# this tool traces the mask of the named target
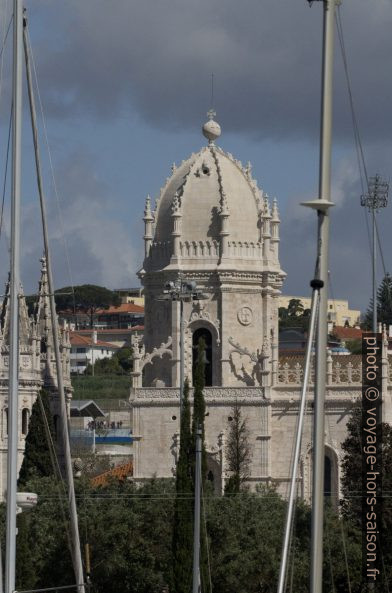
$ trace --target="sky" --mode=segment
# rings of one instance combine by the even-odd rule
[[[56,287],[90,282],[114,288],[138,286],[136,273],[143,261],[143,211],[146,194],[156,197],[170,172],[172,162],[179,163],[206,143],[200,131],[212,102],[223,132],[218,144],[244,163],[251,162],[260,188],[278,199],[281,215],[281,264],[287,275],[284,294],[308,295],[315,261],[316,217],[299,203],[318,196],[319,121],[321,76],[322,2],[301,0],[197,0],[82,0],[26,0],[30,36],[44,118],[38,118]],[[340,9],[353,98],[369,176],[379,173],[389,181],[391,166],[392,80],[390,76],[392,7],[391,0],[344,0]],[[353,308],[367,309],[371,291],[370,255],[365,212],[360,205],[361,188],[346,81],[337,37],[335,51],[332,199],[336,204],[331,215],[330,292],[334,298],[347,298]],[[23,135],[22,279],[26,293],[37,291],[42,243],[29,118],[25,105]],[[0,182],[3,187],[10,106],[11,39],[8,35],[0,66]],[[9,183],[6,184],[4,219],[0,237],[0,285],[4,285],[9,261]],[[386,271],[391,271],[391,205],[377,215]],[[3,41],[10,17],[11,0],[0,0],[0,37]],[[378,280],[384,275],[379,257]],[[214,92],[211,100],[211,73],[214,77]],[[46,147],[45,128],[50,152]]]

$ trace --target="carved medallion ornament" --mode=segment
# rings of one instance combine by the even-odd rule
[[[237,316],[238,320],[242,325],[247,326],[251,324],[253,320],[253,312],[251,308],[246,306],[244,306],[239,309]]]

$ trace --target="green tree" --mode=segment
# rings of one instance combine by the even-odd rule
[[[350,351],[351,354],[361,354],[362,352],[362,343],[360,339],[353,339],[349,340],[346,340],[344,344],[346,348]]]
[[[131,358],[132,354],[132,348],[128,347],[125,347],[121,348],[116,352],[114,356],[118,361],[121,367],[125,373],[129,373],[132,369],[132,362]]]
[[[82,549],[89,542],[91,553],[91,574],[93,589],[96,593],[160,593],[171,580],[173,557],[173,520],[176,504],[174,480],[152,480],[138,486],[127,480],[122,481],[115,480],[103,487],[93,488],[88,480],[82,478],[76,481],[78,511]],[[270,593],[276,590],[280,562],[286,503],[273,488],[264,488],[255,493],[245,492],[233,497],[208,497],[205,501],[206,528],[209,535],[209,543],[212,590],[221,593]],[[18,541],[17,590],[62,586],[74,582],[71,559],[67,543],[69,524],[63,520],[58,498],[59,484],[52,478],[33,478],[28,484],[28,489],[38,493],[38,506],[26,516],[25,542]],[[343,522],[332,508],[327,508],[324,533],[324,569],[323,582],[327,591],[360,593],[361,555],[361,533],[345,518]],[[298,500],[293,531],[292,562],[289,567],[289,590],[309,593],[310,508]],[[203,584],[202,591],[210,591],[209,584]],[[4,535],[4,522],[1,514],[0,526]],[[29,562],[29,574],[25,566]],[[347,585],[349,575],[351,588]]]
[[[76,482],[76,491],[82,551],[86,543],[90,543],[91,557],[91,574],[93,589],[96,593],[143,593],[160,592],[169,581],[171,566],[171,548],[174,488],[172,480],[153,480],[139,487],[128,481],[114,481],[105,487],[93,488],[87,479],[81,479]],[[24,590],[63,586],[75,583],[68,543],[69,531],[68,512],[62,513],[58,495],[59,483],[50,478],[35,478],[28,483],[28,489],[38,493],[38,506],[25,516],[28,524],[23,545],[20,549],[17,561],[17,590]],[[26,561],[34,569],[28,573],[23,566]],[[60,487],[60,499],[64,502],[64,493]]]
[[[291,299],[288,304],[288,316],[291,318],[295,318],[299,317],[303,315],[304,309],[303,305],[300,299]]]
[[[288,304],[288,308],[282,307],[279,308],[279,325],[280,329],[284,329],[290,327],[301,328],[305,330],[308,328],[310,317],[310,309],[304,309],[303,305],[300,299],[291,299]]]
[[[25,445],[25,449],[24,456],[19,476],[18,484],[19,488],[23,488],[29,480],[35,477],[43,477],[53,475],[53,470],[47,431],[49,431],[54,443],[55,439],[55,433],[52,414],[50,409],[49,394],[45,390],[41,390],[32,408]]]
[[[362,408],[358,405],[353,410],[347,425],[347,436],[342,445],[344,453],[342,464],[342,479],[341,483],[343,498],[341,504],[344,517],[357,529],[362,529],[362,517],[363,489],[362,478],[363,474],[362,461]],[[382,423],[381,464],[382,500],[378,502],[379,512],[379,526],[384,566],[386,567],[385,578],[392,580],[392,500],[390,496],[392,489],[392,427],[386,423]]]
[[[241,408],[236,401],[232,409],[232,418],[229,425],[229,431],[226,446],[226,454],[227,470],[232,473],[226,483],[225,489],[225,493],[230,494],[236,494],[243,490],[246,481],[249,477],[251,457],[251,450],[249,442],[249,432],[246,419],[242,418]]]
[[[99,309],[107,309],[111,306],[120,306],[121,300],[118,294],[104,287],[88,284],[73,287],[64,287],[55,291],[56,297],[56,305],[57,311],[68,310],[74,310],[75,312],[84,313],[90,317],[90,326],[92,329],[94,317]]]
[[[112,357],[105,357],[94,362],[94,375],[127,375],[132,369],[132,362],[131,358],[132,352],[132,348],[124,347],[115,352]],[[92,375],[92,366],[90,362],[86,367],[84,374],[87,375]]]
[[[173,593],[190,593],[192,586],[192,561],[193,539],[193,483],[191,474],[192,470],[191,456],[193,452],[190,422],[189,383],[186,379],[184,387],[180,432],[180,448],[176,471],[176,495],[174,511],[173,544]]]
[[[384,277],[377,291],[377,318],[378,322],[387,325],[392,324],[392,277],[388,272]],[[371,299],[369,305],[367,312],[366,312],[363,325],[365,329],[372,329],[373,309],[373,299]]]
[[[125,373],[123,368],[120,364],[118,360],[115,356],[98,359],[94,364],[94,375],[124,375]],[[84,375],[92,375],[93,371],[92,364],[88,363],[84,372]]]

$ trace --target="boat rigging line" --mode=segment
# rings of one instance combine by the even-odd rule
[[[362,194],[363,196],[370,192],[370,182],[367,170],[366,161],[359,128],[358,118],[356,114],[354,100],[344,37],[343,25],[340,5],[337,5],[335,17],[336,26],[343,64],[349,101],[352,122],[355,147]],[[384,276],[387,275],[385,260],[377,221],[374,217],[374,229],[380,254]],[[369,212],[365,207],[364,211],[365,224],[367,233],[370,258],[372,260],[373,255],[372,243],[370,234],[369,219]],[[388,297],[392,307],[392,295],[388,289]]]
[[[28,24],[27,22],[25,29],[26,42],[31,65],[32,77],[32,88],[34,82],[39,108],[46,149],[47,151],[53,190],[56,201],[56,205],[60,229],[61,239],[63,244],[64,254],[74,302],[74,309],[75,305],[74,283],[69,253],[64,226],[64,222],[61,207],[61,201],[55,174],[51,148],[49,140],[45,114],[40,90],[38,81],[37,68],[29,32]]]
[[[2,200],[0,218],[0,240],[1,238],[3,229],[4,211],[6,191],[7,184],[8,170],[9,159],[10,147],[11,136],[12,126],[12,121],[13,107],[11,103],[11,106],[9,124],[7,141],[6,156],[3,185]]]
[[[286,513],[285,530],[282,552],[278,585],[278,593],[284,593],[287,579],[288,564],[289,552],[294,520],[294,511],[297,494],[297,483],[298,469],[301,450],[303,427],[306,410],[306,398],[308,387],[311,368],[311,358],[319,309],[320,289],[320,280],[313,280],[311,284],[313,291],[311,305],[310,321],[306,348],[304,374],[302,388],[299,403],[299,409],[296,430],[295,448],[291,470],[289,500]]]

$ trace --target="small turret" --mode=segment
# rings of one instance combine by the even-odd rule
[[[181,204],[178,192],[175,192],[172,205],[172,212],[171,214],[173,222],[172,238],[173,240],[173,257],[177,259],[180,255],[180,249],[181,227],[181,221],[182,217]]]
[[[271,224],[271,249],[273,253],[274,259],[277,263],[279,259],[279,244],[280,240],[279,233],[279,229],[280,221],[278,207],[276,198],[274,198],[273,201],[272,213]]]
[[[271,237],[271,214],[268,194],[266,194],[264,198],[264,205],[262,217],[263,221],[263,255],[266,260],[270,259]]]
[[[148,194],[146,201],[143,220],[145,224],[145,232],[144,236],[145,248],[145,257],[147,258],[150,254],[150,250],[152,242],[153,236],[153,229],[152,229],[154,218],[151,209],[151,199]]]
[[[228,228],[228,221],[230,214],[225,193],[222,189],[220,204],[220,209],[219,214],[221,221],[221,229],[220,233],[221,245],[221,258],[222,258],[228,255],[228,238],[230,234]]]

